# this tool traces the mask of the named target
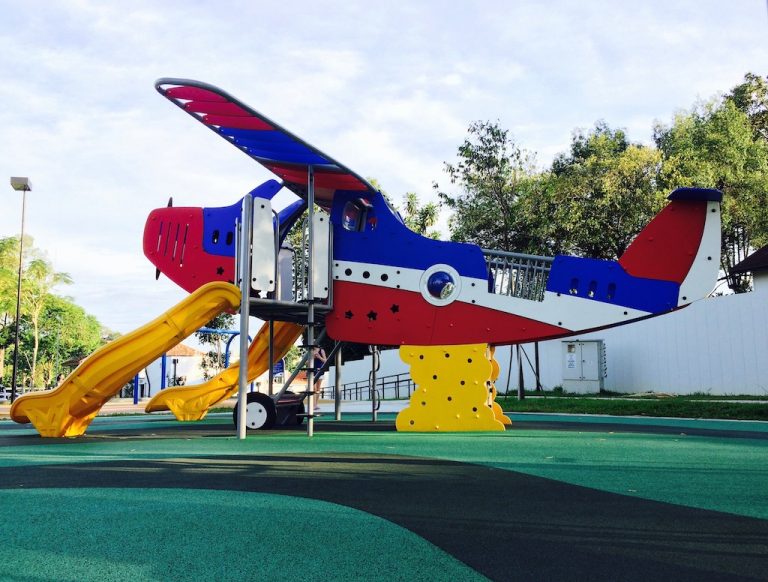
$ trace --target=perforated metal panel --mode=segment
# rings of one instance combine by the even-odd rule
[[[313,258],[314,262],[313,283],[313,293],[315,299],[324,299],[328,297],[329,291],[330,251],[330,222],[329,215],[324,212],[316,212],[313,217],[313,245],[314,253]]]
[[[275,291],[275,267],[276,255],[272,208],[269,200],[254,199],[253,210],[252,235],[252,259],[251,286],[253,290],[264,293]]]

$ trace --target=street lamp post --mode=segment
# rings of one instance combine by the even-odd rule
[[[15,401],[17,393],[17,379],[18,365],[19,343],[19,328],[21,293],[21,289],[23,262],[23,243],[25,219],[26,193],[32,190],[30,180],[26,177],[11,177],[10,182],[13,189],[17,191],[22,191],[22,214],[21,231],[19,245],[19,261],[17,291],[16,313],[15,318],[15,344],[12,374],[11,397],[11,402]]]

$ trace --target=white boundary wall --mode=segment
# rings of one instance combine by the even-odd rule
[[[677,312],[619,327],[577,336],[568,339],[601,339],[605,341],[607,356],[606,390],[629,393],[650,391],[683,394],[694,393],[768,395],[768,291],[756,292],[711,298],[699,301]],[[562,339],[539,343],[541,380],[545,388],[549,389],[562,384]],[[510,371],[510,348],[500,346],[495,354],[502,371],[496,384],[500,392],[517,390],[518,381],[517,360],[513,361]],[[343,383],[367,380],[371,362],[367,357],[364,361],[348,363],[343,369]],[[379,376],[407,372],[407,367],[400,360],[396,349],[383,354]],[[523,357],[526,388],[535,387],[535,379],[527,360]],[[524,344],[523,348],[533,363],[534,357],[534,344]],[[333,383],[334,373],[327,374],[326,385]]]

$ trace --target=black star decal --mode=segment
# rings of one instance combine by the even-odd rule
[[[352,319],[354,315],[352,311],[350,310],[349,310],[345,312],[345,318],[348,319]]]
[[[377,313],[372,310],[367,314],[369,321],[375,321],[377,318]]]
[[[398,304],[393,304],[390,309],[393,314],[398,313],[400,309]]]
[[[219,275],[220,276],[224,274],[224,268],[220,266],[216,269],[217,275]]]

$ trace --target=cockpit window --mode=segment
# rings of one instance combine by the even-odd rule
[[[353,201],[348,201],[344,207],[342,218],[342,226],[345,230],[352,231],[359,231],[361,226],[363,212],[359,206]]]

